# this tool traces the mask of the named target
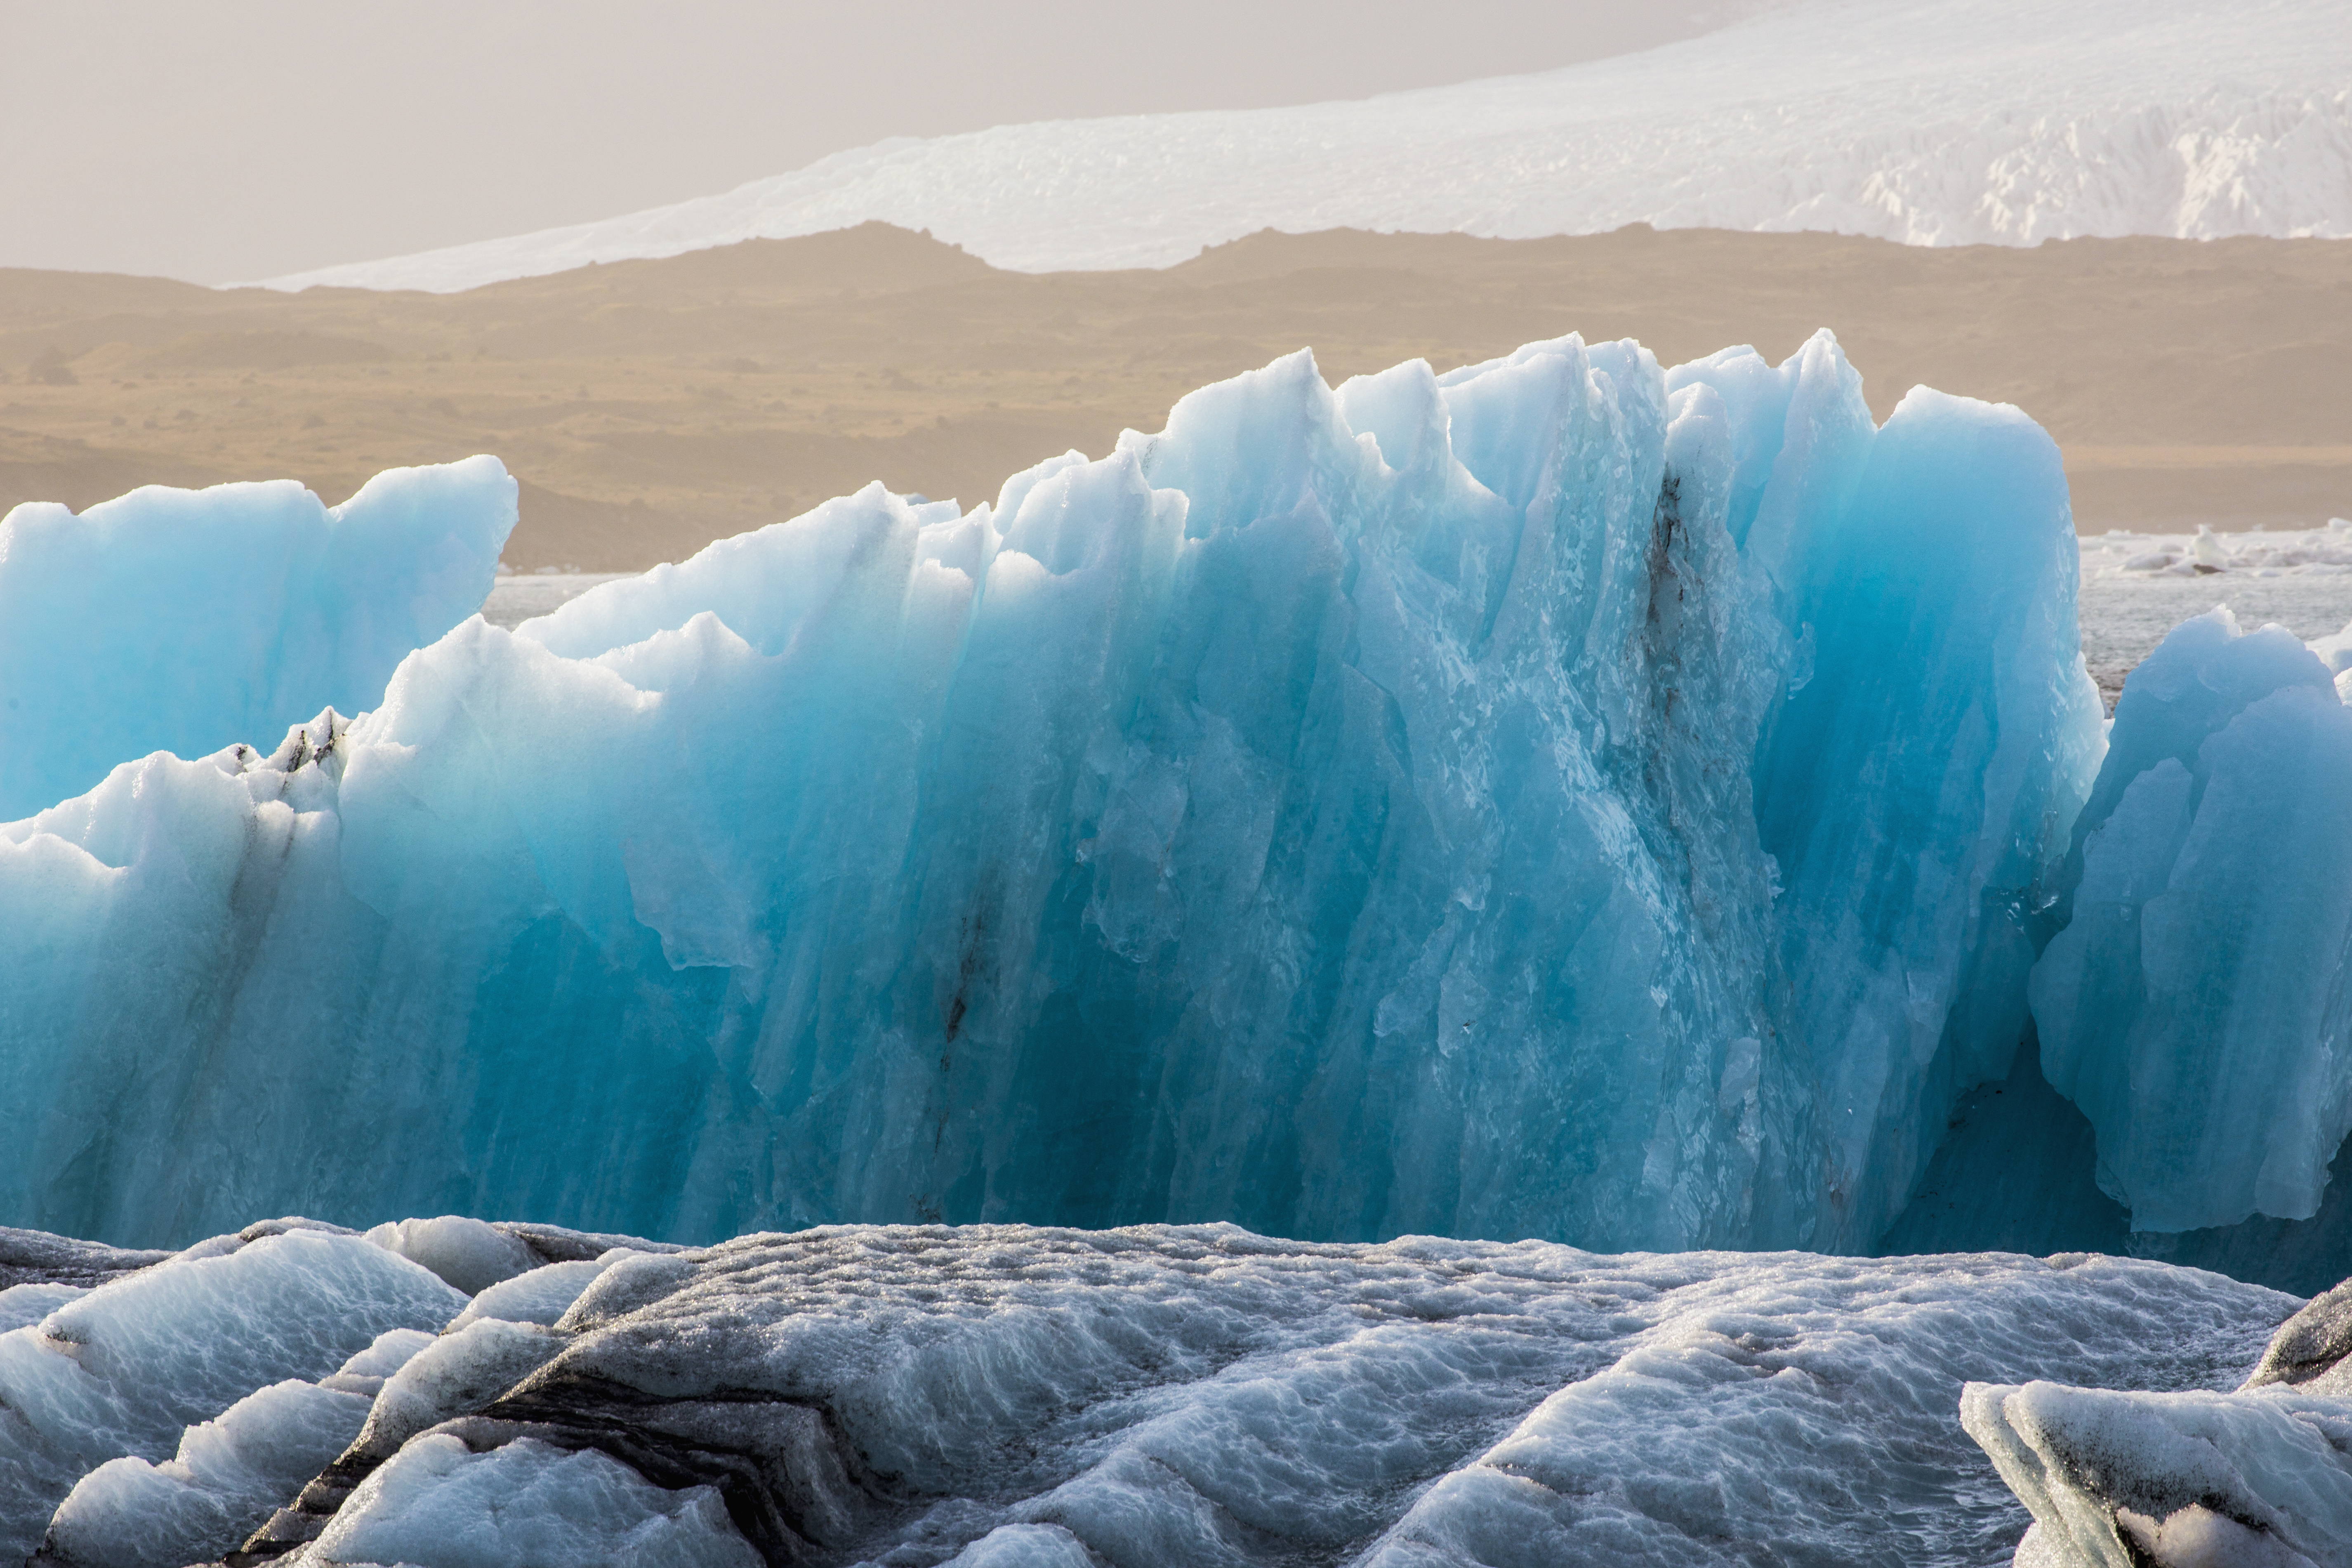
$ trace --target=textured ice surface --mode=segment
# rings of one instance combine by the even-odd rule
[[[186,1428],[174,1457],[157,1465],[131,1456],[110,1460],[82,1478],[53,1515],[44,1545],[49,1561],[89,1568],[178,1568],[229,1552],[352,1441],[370,1411],[367,1396],[291,1379],[262,1387],[209,1421]]]
[[[2069,1568],[2336,1568],[2352,1561],[2352,1397],[2272,1389],[2243,1393],[2104,1393],[2036,1382],[2019,1387],[1972,1385],[1966,1392],[1962,1418],[2035,1515],[2047,1559]]]
[[[483,1289],[450,1326],[453,1331],[481,1319],[552,1326],[593,1280],[613,1264],[638,1254],[629,1249],[617,1249],[599,1258],[550,1264]]]
[[[1993,1564],[2013,1548],[2026,1518],[1960,1433],[1960,1384],[2051,1375],[2094,1386],[2222,1390],[2241,1381],[2294,1300],[2209,1274],[2127,1260],[1980,1256],[1864,1262],[1792,1254],[1601,1257],[1557,1246],[1411,1239],[1375,1247],[1268,1241],[1226,1226],[1087,1233],[1010,1227],[845,1229],[744,1238],[698,1255],[615,1263],[559,1323],[556,1357],[405,1447],[341,1501],[320,1547],[396,1518],[495,1453],[533,1476],[561,1449],[601,1450],[682,1499],[694,1485],[718,1488],[736,1525],[770,1561],[1042,1563],[1776,1563]]]
[[[2170,1231],[2233,1224],[2255,1213],[2298,1220],[2317,1213],[2329,1165],[2352,1122],[2352,721],[2322,659],[2277,626],[2244,635],[2225,608],[2183,624],[2137,668],[2123,689],[2099,781],[2076,826],[2080,881],[2061,889],[2067,922],[2042,956],[2031,984],[2044,1076],[2081,1108],[2097,1131],[2098,1181],[2143,1229]]]
[[[592,1568],[760,1568],[761,1560],[733,1528],[715,1489],[704,1486],[674,1491],[654,1486],[623,1464],[595,1450],[567,1451],[524,1438],[477,1456],[455,1436],[421,1438],[369,1479],[316,1543],[289,1563],[289,1568],[333,1568],[397,1563],[415,1568],[515,1568],[519,1564]]]
[[[89,1288],[61,1284],[28,1283],[0,1289],[0,1333],[38,1322],[58,1308],[87,1293]]]
[[[86,1288],[163,1260],[172,1255],[168,1251],[121,1248],[42,1232],[0,1226],[0,1290],[24,1285],[68,1285]]]
[[[152,756],[0,837],[0,969],[46,978],[0,995],[0,1100],[41,1108],[0,1155],[0,1210],[68,1231],[177,1240],[278,1206],[367,1222],[404,1209],[520,1213],[688,1238],[837,1218],[1238,1219],[1272,1233],[1547,1235],[1606,1247],[1868,1246],[1904,1204],[1959,1090],[2007,1070],[2023,1020],[2030,913],[2098,761],[2100,709],[2076,652],[2074,546],[2057,450],[2020,412],[1915,390],[1876,430],[1854,374],[1826,333],[1779,368],[1740,350],[1664,373],[1639,345],[1560,340],[1436,378],[1419,362],[1330,390],[1304,353],[1185,398],[1160,434],[1040,464],[973,513],[868,490],[575,599],[512,635],[475,619],[404,662],[377,710],[262,762]],[[485,1230],[490,1271],[527,1266]]]
[[[460,1215],[443,1216],[386,1223],[367,1233],[371,1240],[428,1268],[455,1288],[472,1295],[539,1267],[541,1260],[526,1241],[480,1220]]]
[[[236,1470],[274,1475],[270,1432],[289,1422],[298,1427],[328,1408],[308,1394],[275,1395],[260,1408],[183,1440],[184,1429],[211,1419],[268,1384],[327,1376],[391,1328],[436,1329],[464,1305],[464,1298],[423,1269],[357,1237],[297,1227],[256,1237],[221,1237],[164,1263],[117,1279],[59,1306],[37,1323],[0,1335],[0,1552],[33,1551],[53,1510],[81,1477],[110,1459],[131,1456],[150,1465],[115,1472],[100,1489],[175,1494],[193,1509],[212,1490],[236,1490]],[[302,1406],[300,1415],[277,1409],[280,1398]],[[365,1415],[364,1398],[337,1394]]]
[[[2016,1568],[2338,1568],[2352,1562],[2352,1280],[2307,1303],[2278,1329],[2248,1381],[2236,1393],[2112,1393],[2035,1382],[2021,1387],[1970,1384],[1963,1393],[1963,1422],[2038,1521],[2016,1556]]]
[[[334,1374],[320,1380],[322,1386],[343,1392],[365,1394],[373,1402],[384,1382],[434,1341],[436,1336],[415,1329],[394,1329],[379,1335],[368,1347],[349,1359]]]
[[[430,1334],[464,1298],[368,1238],[298,1228],[250,1242],[228,1236],[78,1300],[110,1312],[106,1332],[71,1322],[87,1362],[143,1336],[144,1446],[102,1441],[105,1413],[84,1401],[74,1442],[28,1439],[23,1380],[1,1387],[0,1474],[47,1455],[70,1474],[0,1506],[8,1551],[47,1541],[44,1563],[180,1566],[202,1559],[448,1568],[529,1563],[1208,1564],[1841,1563],[1989,1568],[2012,1552],[2027,1518],[1959,1427],[1961,1386],[2063,1378],[2072,1411],[2120,1388],[2129,1420],[2170,1422],[2253,1373],[2307,1427],[2349,1333],[2340,1292],[2290,1317],[2295,1299],[2200,1271],[2120,1258],[1984,1254],[1866,1261],[1801,1254],[1596,1255],[1553,1244],[1408,1239],[1376,1246],[1282,1242],[1221,1226],[1090,1232],[1013,1226],[835,1227],[673,1253],[630,1250],[550,1266],[485,1290],[543,1307],[533,1280],[595,1273],[552,1326],[479,1316]],[[2266,1447],[2241,1446],[2234,1462],[2259,1495],[2294,1509]],[[362,1338],[396,1305],[408,1323]]]
[[[389,1376],[361,1426],[345,1436],[365,1458],[379,1461],[388,1458],[411,1437],[450,1418],[478,1408],[549,1361],[563,1347],[562,1337],[539,1325],[490,1319],[469,1322],[438,1337]]]
[[[75,514],[57,503],[24,503],[0,518],[0,819],[16,818],[91,788],[118,763],[158,750],[195,757],[239,742],[271,742],[289,726],[331,705],[348,714],[375,706],[397,662],[474,613],[490,585],[500,550],[516,520],[516,485],[495,458],[480,457],[444,467],[386,471],[332,510],[295,482],[226,485],[197,492],[150,487]]]
[[[451,289],[604,261],[887,221],[959,244],[998,265],[1031,269],[1163,266],[1263,228],[1457,231],[1507,237],[1607,231],[1630,223],[1756,230],[1836,230],[1923,244],[2024,243],[2069,235],[2352,235],[2352,48],[2337,0],[1867,0],[1794,5],[1689,42],[1549,72],[1309,107],[1022,123],[959,136],[883,142],[719,195],[592,224],[280,279],[276,285]]]

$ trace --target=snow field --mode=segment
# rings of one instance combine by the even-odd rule
[[[1548,72],[1301,107],[1035,122],[923,140],[894,138],[712,196],[593,223],[276,279],[271,287],[460,289],[587,265],[887,222],[961,246],[997,266],[1034,271],[1168,266],[1265,227],[1301,233],[1338,227],[1516,237],[1606,232],[1627,225],[1870,235],[1915,245],[2036,244],[2046,238],[2096,235],[2352,237],[2352,37],[2334,0],[1820,0],[1785,6],[1683,43]]]

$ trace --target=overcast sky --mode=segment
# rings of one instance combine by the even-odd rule
[[[1306,102],[1565,65],[1685,37],[1754,0],[1372,0],[1304,5],[1291,0],[870,0],[835,5],[725,0],[0,0],[0,265],[127,271],[211,281],[247,279],[597,218],[718,191],[888,136],[940,134],[1034,119]]]

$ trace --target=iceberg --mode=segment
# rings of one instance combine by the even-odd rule
[[[2318,1213],[2330,1166],[2352,1121],[2352,810],[2342,785],[2352,774],[2352,718],[2323,658],[2276,626],[2243,634],[2224,607],[2180,626],[2132,673],[2117,702],[2107,756],[2074,833],[2075,847],[2058,886],[2065,922],[2032,973],[2031,994],[2045,1077],[2080,1108],[2096,1131],[2097,1181],[2142,1230],[2169,1232],[2232,1225],[2257,1214],[2300,1221]]]
[[[576,599],[511,634],[473,618],[405,657],[370,711],[300,721],[282,745],[125,762],[93,789],[0,829],[0,973],[36,979],[0,990],[0,1100],[30,1109],[0,1154],[0,1213],[54,1229],[166,1244],[288,1207],[362,1225],[413,1212],[515,1213],[682,1240],[840,1220],[1237,1221],[1268,1233],[1360,1241],[1410,1232],[1560,1238],[1596,1247],[1868,1247],[1907,1201],[1958,1093],[2011,1066],[2042,909],[2100,761],[2101,710],[2076,648],[2074,545],[2055,447],[2020,412],[1915,389],[1879,428],[1827,332],[1778,367],[1742,349],[1666,371],[1637,344],[1551,341],[1440,376],[1418,362],[1330,388],[1304,353],[1179,402],[1162,432],[1037,465],[972,511],[868,489]]]
[[[48,1564],[278,1561],[291,1568],[509,1563],[1854,1563],[1963,1568],[2000,1562],[2030,1517],[1963,1437],[1963,1387],[2058,1377],[2110,1400],[2237,1398],[2238,1383],[2310,1374],[2342,1348],[2294,1298],[2200,1271],[2134,1259],[1990,1255],[1859,1260],[1806,1254],[1597,1255],[1560,1245],[1406,1238],[1384,1244],[1300,1244],[1225,1225],[1091,1231],[1022,1226],[838,1226],[663,1251],[656,1245],[530,1228],[488,1227],[537,1249],[620,1240],[585,1281],[514,1290],[561,1258],[467,1299],[391,1249],[402,1231],[463,1228],[443,1219],[385,1226],[371,1238],[316,1227],[219,1240],[97,1288],[76,1305],[127,1325],[146,1320],[158,1403],[189,1424],[53,1495],[55,1512],[0,1510],[10,1547]],[[339,1268],[236,1277],[268,1298],[205,1322],[163,1309],[224,1265],[295,1242]],[[264,1321],[288,1342],[364,1348],[320,1383],[243,1349]],[[62,1341],[74,1325],[58,1315],[0,1344]],[[551,1324],[497,1315],[572,1296]],[[425,1321],[359,1341],[367,1322]]]
[[[2250,1375],[2236,1391],[2117,1392],[2037,1381],[2021,1385],[1968,1384],[1962,1394],[1962,1422],[2036,1519],[2014,1558],[2017,1568],[2336,1568],[2352,1559],[2352,1280],[2307,1303],[2280,1328]]]
[[[288,722],[330,706],[350,713],[375,706],[399,660],[471,616],[482,601],[516,516],[516,485],[495,458],[478,457],[453,465],[383,472],[332,510],[294,481],[225,485],[195,492],[150,486],[75,515],[61,504],[25,502],[0,517],[0,818],[19,817],[90,789],[122,760],[163,750],[192,757],[280,731]]]

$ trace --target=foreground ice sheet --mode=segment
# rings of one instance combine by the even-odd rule
[[[1046,121],[922,140],[895,138],[714,196],[590,224],[278,279],[276,285],[454,289],[605,261],[887,221],[961,245],[998,265],[1030,269],[1166,266],[1267,226],[1295,233],[1339,227],[1518,237],[1603,232],[1632,223],[1749,230],[1832,230],[1923,244],[2023,244],[2075,235],[2352,235],[2352,48],[2337,0],[1799,0],[1693,41],[1553,71],[1307,107]]]
[[[326,714],[276,752],[127,763],[91,794],[0,830],[0,971],[41,981],[0,991],[0,1102],[36,1107],[0,1153],[0,1212],[74,1232],[172,1240],[295,1205],[361,1224],[428,1206],[515,1212],[692,1239],[821,1219],[1241,1220],[1285,1235],[1545,1235],[1602,1247],[1868,1246],[1904,1204],[1958,1091],[2007,1070],[2023,1022],[2032,910],[2097,763],[2101,710],[2076,652],[2074,546],[2056,448],[2022,414],[1916,389],[1878,430],[1826,333],[1779,368],[1741,349],[1664,373],[1639,345],[1559,340],[1438,378],[1418,362],[1330,390],[1304,353],[1187,397],[1160,434],[1039,465],[974,512],[867,491],[575,599],[512,635],[475,619],[404,662],[377,710],[349,725]]]
[[[457,1436],[433,1436],[416,1440],[374,1475],[299,1561],[320,1568],[397,1563],[433,1568],[509,1568],[518,1563],[563,1564],[570,1568],[760,1568],[762,1560],[735,1530],[715,1489],[705,1485],[673,1490],[654,1485],[620,1462],[593,1449],[567,1450],[523,1437],[477,1456]]]
[[[57,1568],[215,1559],[237,1543],[199,1530],[195,1500],[234,1501],[248,1522],[240,1563],[579,1564],[1213,1564],[1830,1563],[1988,1568],[2008,1557],[2027,1520],[1959,1427],[1961,1384],[2044,1378],[2187,1396],[2238,1384],[2296,1300],[2203,1272],[2133,1260],[1983,1255],[1864,1261],[1801,1255],[1599,1256],[1556,1245],[1411,1239],[1368,1247],[1279,1242],[1223,1226],[1112,1231],[923,1226],[749,1237],[701,1252],[609,1249],[552,1327],[497,1318],[498,1300],[538,1310],[548,1288],[516,1289],[562,1260],[486,1289],[440,1337],[390,1334],[320,1384],[268,1383],[270,1368],[215,1369],[253,1314],[169,1326],[172,1358],[145,1367],[193,1425],[167,1462],[98,1465],[47,1519],[0,1513]],[[380,1369],[364,1434],[299,1478],[279,1458],[320,1452],[318,1412],[365,1387],[362,1363]],[[287,1331],[339,1332],[355,1300],[341,1289],[309,1299],[274,1287]],[[85,1298],[97,1304],[174,1300],[200,1249]],[[380,1280],[404,1303],[413,1266],[387,1252]],[[305,1246],[368,1249],[366,1238],[312,1235]]]
[[[26,1280],[11,1295],[53,1290],[48,1310],[0,1339],[0,1563],[38,1547],[55,1568],[175,1568],[232,1550],[346,1450],[364,1451],[380,1426],[402,1423],[404,1438],[441,1417],[415,1418],[419,1397],[457,1404],[487,1397],[553,1352],[515,1363],[511,1376],[491,1376],[444,1327],[504,1328],[502,1314],[551,1320],[611,1260],[664,1253],[660,1243],[442,1215],[362,1237],[302,1219],[264,1222],[170,1255],[146,1256],[92,1288]],[[79,1277],[77,1244],[11,1232],[21,1255],[48,1252],[58,1278]],[[471,1301],[413,1254],[474,1280],[479,1291]],[[438,1359],[443,1375],[419,1365]]]
[[[2245,1384],[2236,1392],[2117,1393],[2036,1382],[2021,1386],[1969,1385],[1962,1397],[1963,1421],[2037,1519],[2016,1557],[2017,1568],[2338,1568],[2352,1562],[2352,1280],[2306,1305],[2280,1329]]]
[[[0,518],[0,819],[19,817],[92,787],[119,762],[159,750],[192,756],[282,732],[286,725],[331,705],[348,714],[375,706],[398,661],[470,616],[489,588],[501,548],[516,520],[516,485],[495,458],[482,457],[443,467],[386,471],[332,510],[293,481],[226,485],[197,492],[149,487],[75,515],[59,504],[26,502]]]
[[[258,1235],[218,1237],[163,1264],[113,1279],[58,1307],[37,1322],[0,1335],[0,1553],[33,1550],[51,1512],[84,1474],[123,1456],[170,1466],[142,1478],[118,1469],[99,1484],[103,1494],[134,1496],[162,1490],[192,1494],[184,1506],[201,1513],[206,1494],[237,1488],[232,1470],[278,1474],[268,1453],[288,1429],[336,1420],[311,1397],[290,1390],[232,1416],[223,1413],[269,1384],[329,1376],[388,1330],[436,1328],[464,1306],[465,1298],[424,1269],[355,1237],[264,1226]],[[183,1441],[183,1429],[217,1416],[220,1426]]]

